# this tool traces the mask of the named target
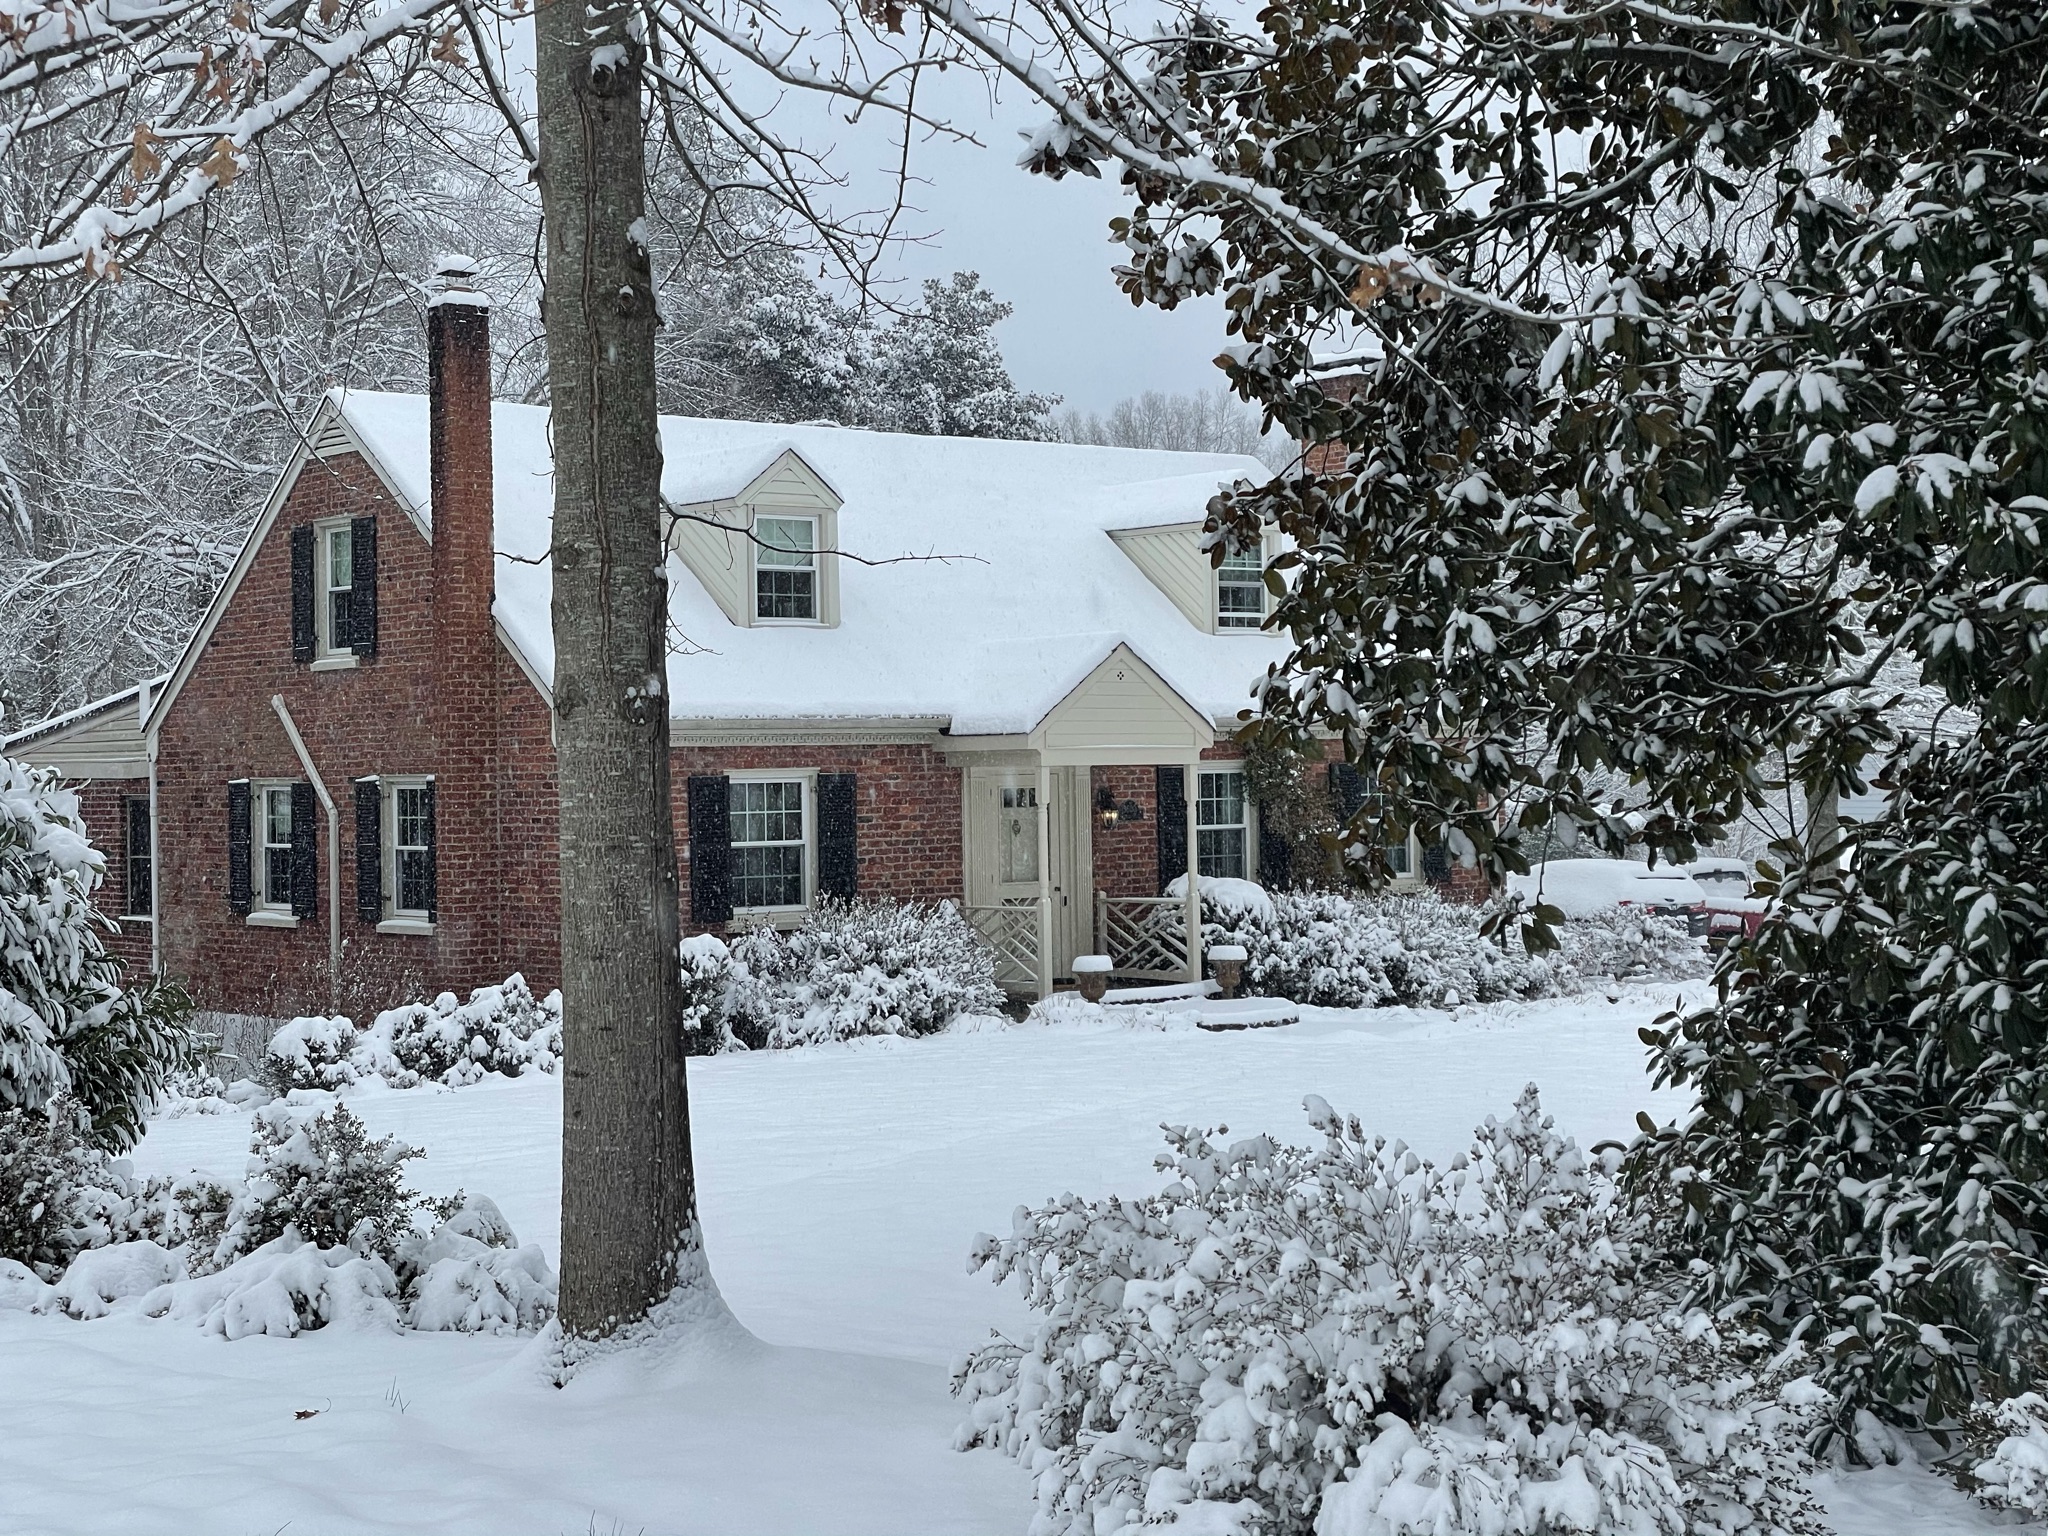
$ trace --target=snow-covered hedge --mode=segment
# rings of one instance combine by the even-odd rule
[[[1802,1490],[1801,1437],[1826,1395],[1676,1307],[1677,1284],[1645,1261],[1638,1224],[1614,1203],[1611,1183],[1551,1128],[1531,1087],[1506,1119],[1481,1125],[1470,1152],[1442,1168],[1309,1100],[1322,1144],[1300,1149],[1259,1136],[1224,1145],[1191,1128],[1169,1129],[1171,1183],[1139,1200],[1066,1198],[1016,1215],[1011,1236],[978,1240],[972,1261],[1018,1283],[1043,1321],[1022,1345],[998,1339],[963,1362],[953,1379],[970,1412],[958,1443],[993,1446],[1019,1459],[1035,1478],[1038,1536],[1135,1536],[1158,1525],[1220,1536],[1493,1536],[1509,1532],[1802,1532],[1822,1529]]]
[[[752,929],[732,941],[723,1022],[734,1038],[750,1048],[785,1048],[878,1034],[925,1035],[941,1030],[961,1015],[998,1013],[1004,1000],[995,979],[994,958],[952,902],[824,902],[787,936],[768,929]]]
[[[1995,1507],[2020,1511],[2036,1520],[2048,1521],[2048,1399],[2032,1391],[1971,1414],[1969,1424],[1973,1437],[1985,1444],[1990,1454],[1976,1464],[1972,1472],[1978,1497]]]
[[[1615,910],[1562,925],[1559,950],[1532,955],[1512,939],[1504,946],[1481,931],[1491,909],[1444,900],[1430,892],[1376,896],[1332,890],[1263,891],[1245,881],[1203,881],[1204,945],[1239,944],[1249,952],[1243,979],[1248,992],[1306,1004],[1358,1008],[1396,1004],[1432,1007],[1568,994],[1592,978],[1703,976],[1710,966],[1703,944],[1687,935],[1683,921]],[[1177,880],[1168,893],[1178,895],[1185,885]]]
[[[62,1265],[0,1256],[0,1304],[91,1319],[123,1311],[190,1321],[229,1339],[258,1334],[286,1336],[332,1324],[439,1331],[504,1331],[535,1328],[553,1314],[556,1280],[538,1246],[521,1247],[493,1201],[477,1196],[430,1200],[404,1186],[402,1164],[424,1154],[389,1137],[373,1138],[344,1104],[306,1119],[281,1105],[258,1111],[253,1126],[252,1153],[242,1185],[233,1188],[202,1178],[136,1180],[124,1165],[94,1154],[74,1163],[72,1184],[62,1192],[68,1250]]]
[[[270,1040],[258,1075],[277,1094],[299,1089],[338,1089],[375,1076],[400,1089],[434,1081],[456,1086],[475,1082],[491,1071],[514,1077],[531,1068],[552,1073],[561,1056],[561,994],[536,999],[522,976],[515,973],[504,984],[476,989],[466,1003],[445,992],[431,1003],[412,1003],[380,1013],[366,1030],[344,1016],[294,1018]]]
[[[35,1111],[62,1099],[90,1141],[120,1151],[140,1139],[153,1100],[169,1078],[197,1064],[199,1041],[189,1026],[190,1002],[176,985],[151,979],[133,987],[103,944],[108,925],[91,900],[103,876],[103,859],[89,843],[75,793],[59,788],[56,774],[0,756],[0,1104]]]

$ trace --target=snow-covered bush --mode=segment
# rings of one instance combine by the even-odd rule
[[[79,1248],[79,1205],[99,1161],[80,1139],[69,1116],[59,1104],[56,1112],[0,1107],[0,1258],[26,1265],[47,1276],[61,1270]]]
[[[358,1032],[352,1020],[342,1016],[301,1016],[290,1021],[271,1037],[258,1068],[259,1080],[274,1093],[279,1095],[295,1090],[334,1090],[357,1082],[362,1075],[353,1059],[358,1046]]]
[[[737,972],[730,950],[718,937],[707,934],[685,938],[680,945],[681,976],[683,992],[682,1025],[686,1055],[714,1054],[737,1046],[726,1016],[726,992]]]
[[[536,1328],[554,1312],[556,1280],[538,1246],[521,1247],[495,1203],[478,1196],[431,1200],[404,1186],[402,1164],[424,1154],[389,1137],[372,1138],[344,1104],[302,1121],[277,1105],[256,1114],[246,1179],[237,1190],[200,1178],[135,1180],[122,1165],[86,1147],[66,1183],[66,1219],[52,1248],[58,1259],[25,1263],[0,1255],[0,1306],[25,1306],[87,1320],[123,1311],[188,1320],[229,1339],[258,1334],[285,1336],[335,1323],[382,1328],[495,1332]]]
[[[1224,1145],[1191,1128],[1168,1129],[1167,1186],[1137,1200],[1063,1200],[1015,1215],[1011,1237],[979,1239],[972,1260],[1018,1282],[1043,1321],[1022,1345],[996,1339],[961,1364],[953,1379],[970,1412],[957,1443],[990,1445],[1020,1459],[1036,1480],[1035,1536],[1132,1536],[1161,1524],[1223,1536],[1497,1536],[1506,1532],[1785,1533],[1822,1530],[1801,1489],[1800,1436],[1826,1395],[1675,1307],[1676,1283],[1647,1262],[1638,1222],[1613,1201],[1613,1185],[1550,1126],[1531,1087],[1506,1119],[1481,1125],[1471,1151],[1442,1168],[1309,1100],[1322,1145],[1300,1149],[1259,1136]]]
[[[998,1012],[1004,999],[995,979],[994,958],[953,903],[823,902],[802,926],[785,937],[765,928],[749,931],[734,941],[730,952],[735,971],[726,988],[726,1022],[735,1037],[750,1048],[783,1048],[876,1034],[922,1035],[937,1032],[960,1015]]]
[[[59,789],[56,774],[0,756],[0,1105],[36,1110],[64,1098],[89,1140],[122,1151],[140,1138],[151,1105],[166,1079],[197,1064],[200,1042],[190,1027],[190,1002],[176,985],[152,979],[132,988],[102,942],[107,923],[93,907],[91,895],[103,877],[103,859],[89,844],[75,793]]]
[[[2037,1393],[2025,1393],[1992,1407],[1979,1407],[1966,1420],[1974,1438],[1990,1453],[1972,1469],[1978,1497],[1993,1506],[2020,1511],[2038,1520],[2048,1520],[2048,1400]]]
[[[1432,1007],[1569,994],[1588,977],[1695,976],[1710,969],[1703,945],[1687,936],[1683,922],[1642,913],[1612,912],[1561,926],[1559,950],[1532,955],[1516,942],[1503,946],[1483,930],[1492,909],[1444,900],[1431,891],[1370,896],[1358,892],[1308,889],[1266,892],[1244,881],[1202,881],[1205,945],[1236,943],[1248,950],[1243,982],[1248,992],[1307,1004],[1350,1008],[1401,1005]],[[1184,877],[1168,887],[1169,895],[1184,890]]]
[[[514,1077],[531,1068],[553,1073],[562,1052],[560,994],[537,1000],[522,975],[515,973],[502,984],[475,989],[466,1003],[446,991],[430,1003],[412,1003],[381,1012],[366,1030],[345,1016],[296,1018],[276,1032],[270,1041],[258,1073],[263,1085],[278,1094],[311,1089],[335,1090],[375,1076],[400,1089],[434,1081],[456,1087],[476,1082],[491,1071]]]

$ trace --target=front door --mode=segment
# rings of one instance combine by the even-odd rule
[[[971,769],[968,880],[970,906],[1032,906],[1040,895],[1040,817],[1049,815],[1050,875],[1052,908],[1053,970],[1056,979],[1070,979],[1072,958],[1093,949],[1092,877],[1087,810],[1089,778],[1086,768],[1057,768],[1050,771],[1050,805],[1041,805],[1037,769],[1020,767]]]

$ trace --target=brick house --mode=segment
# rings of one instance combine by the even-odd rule
[[[1161,895],[1175,874],[1269,878],[1285,848],[1262,838],[1231,734],[1253,682],[1286,648],[1258,628],[1267,601],[1256,559],[1210,568],[1198,532],[1218,482],[1266,473],[1254,460],[1206,455],[663,417],[673,647],[669,669],[676,825],[690,931],[797,922],[821,898],[858,895],[958,901],[994,948],[1005,985],[1043,993],[1080,953],[1108,950],[1126,975],[1185,975],[1192,929],[1185,899]],[[273,1016],[475,986],[521,970],[540,988],[557,978],[558,890],[550,703],[550,463],[546,409],[491,401],[488,306],[453,268],[429,314],[429,395],[334,393],[318,408],[193,639],[162,686],[92,707],[123,715],[137,753],[102,771],[76,758],[96,834],[113,818],[152,852],[153,961],[211,1009]]]

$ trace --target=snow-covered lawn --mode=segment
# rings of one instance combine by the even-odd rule
[[[0,1532],[327,1536],[407,1531],[633,1536],[985,1532],[1021,1536],[1031,1516],[1024,1474],[994,1452],[953,1453],[947,1364],[990,1330],[1024,1323],[1017,1298],[965,1272],[975,1232],[1004,1229],[1020,1201],[1150,1187],[1162,1120],[1307,1136],[1301,1096],[1312,1091],[1426,1152],[1448,1155],[1533,1078],[1559,1124],[1585,1144],[1628,1134],[1638,1108],[1667,1117],[1678,1103],[1648,1090],[1636,1030],[1673,1000],[1669,987],[1450,1013],[1309,1011],[1299,1026],[1238,1034],[1032,1027],[706,1059],[691,1064],[695,1135],[710,1254],[722,1289],[743,1326],[657,1358],[607,1361],[559,1392],[541,1381],[530,1339],[328,1331],[226,1343],[183,1325],[120,1316],[88,1323],[0,1310]],[[521,1237],[557,1252],[559,1082],[535,1075],[456,1090],[355,1091],[349,1101],[372,1126],[428,1148],[411,1178],[432,1193],[462,1188],[494,1197]],[[1831,1499],[1845,1536],[1990,1529],[1960,1496],[1918,1471],[1848,1477]],[[139,1170],[239,1174],[248,1149],[246,1116],[160,1120],[134,1158]]]

